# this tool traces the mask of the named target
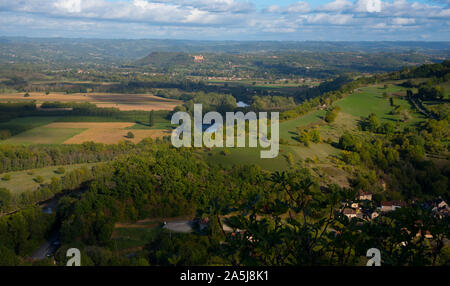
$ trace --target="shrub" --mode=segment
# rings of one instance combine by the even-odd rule
[[[2,178],[3,181],[10,181],[11,179],[11,175],[7,174],[5,174]]]
[[[38,176],[34,179],[36,183],[42,184],[44,182],[44,178],[42,176]]]
[[[0,140],[3,140],[8,138],[12,136],[11,132],[9,131],[11,130],[0,130]]]
[[[135,136],[132,132],[128,132],[126,136],[127,138],[131,139],[135,137]]]
[[[56,174],[64,174],[66,171],[64,167],[60,167],[58,168],[54,171]]]
[[[335,107],[334,109],[330,110],[328,110],[325,116],[325,121],[329,123],[333,123],[337,117],[339,112],[340,112],[340,107]]]
[[[321,141],[321,136],[319,130],[315,129],[313,130],[311,130],[309,136],[312,142],[315,143],[320,143]]]
[[[30,97],[30,94],[28,92],[24,94],[24,97]]]

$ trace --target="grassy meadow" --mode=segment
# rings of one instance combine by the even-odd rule
[[[39,176],[43,178],[45,183],[50,183],[53,176],[58,178],[62,177],[69,172],[83,167],[92,167],[95,163],[90,164],[79,164],[60,166],[53,166],[36,169],[27,170],[23,171],[12,172],[0,174],[0,188],[5,188],[9,189],[13,193],[21,193],[27,191],[33,191],[40,187],[40,183],[36,182],[36,178]],[[59,167],[63,167],[65,170],[65,174],[59,174],[55,172]],[[7,181],[2,179],[6,175],[10,175],[10,180]]]
[[[292,167],[288,159],[288,154],[291,154],[295,162],[308,160],[312,165],[331,164],[330,157],[339,155],[340,150],[327,143],[311,144],[307,147],[294,138],[298,136],[297,131],[297,127],[303,127],[307,129],[312,126],[318,126],[323,141],[330,138],[335,143],[343,133],[348,130],[354,131],[358,129],[358,124],[361,119],[373,113],[377,115],[381,123],[390,122],[397,124],[399,128],[412,125],[424,120],[423,116],[415,111],[410,104],[403,96],[406,92],[406,88],[391,84],[385,90],[384,85],[375,85],[362,88],[338,101],[334,105],[340,107],[341,111],[335,121],[329,125],[323,120],[326,110],[316,110],[294,119],[286,121],[280,123],[280,139],[284,140],[285,144],[280,146],[280,153],[278,157],[274,159],[260,159],[260,148],[227,148],[226,153],[222,147],[203,153],[209,161],[219,162],[226,166],[231,166],[237,164],[256,164],[269,171],[285,170]],[[400,106],[401,109],[407,110],[412,118],[406,122],[402,122],[399,115],[392,115],[391,112],[394,108],[390,103],[390,96],[394,97],[395,104]],[[385,91],[388,97],[382,96]]]

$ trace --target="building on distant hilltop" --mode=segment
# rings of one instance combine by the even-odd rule
[[[204,61],[204,56],[202,55],[194,55],[194,62],[195,62],[199,63]]]

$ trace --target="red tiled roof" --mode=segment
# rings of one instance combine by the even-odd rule
[[[346,215],[347,214],[356,214],[356,211],[352,209],[346,209],[342,212]]]

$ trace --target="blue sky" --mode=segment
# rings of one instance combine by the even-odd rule
[[[92,0],[24,0],[18,1],[0,0],[0,36],[60,37],[105,38],[151,38],[213,40],[302,40],[355,41],[365,40],[446,41],[450,40],[450,0],[317,0],[313,1],[283,0]]]

